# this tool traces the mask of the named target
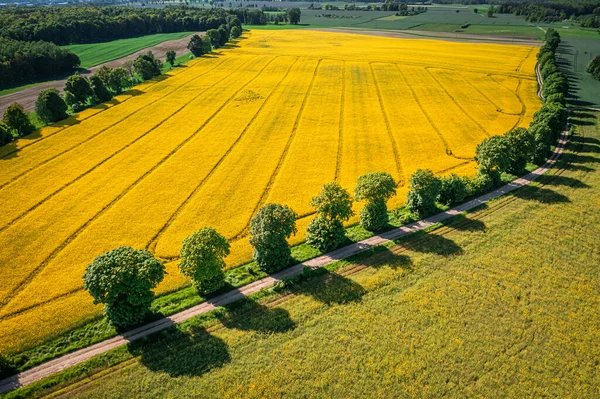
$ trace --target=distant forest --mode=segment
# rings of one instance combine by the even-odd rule
[[[222,24],[227,24],[227,16],[234,14],[221,9],[206,9],[175,7],[156,9],[121,7],[67,6],[63,7],[12,7],[0,10],[0,89],[10,87],[24,82],[52,78],[60,74],[72,73],[80,64],[79,58],[69,50],[62,49],[58,46],[79,43],[99,42],[158,33],[165,33],[187,31],[203,31],[217,28]],[[243,19],[245,13],[239,13]]]

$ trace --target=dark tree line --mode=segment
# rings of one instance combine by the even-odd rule
[[[61,45],[80,43],[101,42],[121,38],[126,38],[158,33],[165,33],[187,31],[204,31],[210,29],[216,29],[222,24],[227,23],[227,12],[222,9],[206,9],[179,7],[169,7],[162,9],[155,9],[119,7],[70,6],[68,7],[37,7],[27,8],[19,7],[0,10],[0,36],[16,40],[29,41],[37,41],[41,40]]]
[[[508,2],[501,4],[495,8],[496,12],[501,13],[510,13],[523,16],[530,22],[543,22],[547,23],[563,21],[569,19],[575,19],[580,21],[583,26],[596,28],[600,27],[600,1],[573,0],[568,2],[560,1],[542,2],[544,3],[532,2]]]
[[[51,78],[59,74],[66,74],[70,73],[79,66],[80,62],[79,57],[75,54],[68,50],[62,49],[55,44],[41,41],[31,42],[18,41],[0,37],[0,90],[28,80]]]

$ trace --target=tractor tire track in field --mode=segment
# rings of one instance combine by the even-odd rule
[[[522,80],[520,79],[517,80],[517,86],[514,92],[509,88],[504,85],[493,78],[494,74],[488,74],[487,76],[497,85],[504,89],[510,93],[516,96],[521,105],[521,112],[519,116],[519,119],[515,127],[522,123],[522,122],[527,110],[527,107],[521,96],[519,92],[522,84]]]
[[[249,232],[249,227],[251,219],[257,213],[259,208],[264,205],[275,181],[280,171],[282,166],[286,159],[290,148],[294,140],[305,106],[312,91],[316,78],[318,74],[318,70],[322,60],[319,60],[316,66],[312,77],[297,114],[291,131],[282,153],[275,168],[270,177],[268,182],[252,212],[250,217],[241,231],[234,235],[230,240],[235,240],[245,237]]]
[[[157,129],[174,116],[180,112],[190,103],[194,101],[199,97],[205,93],[201,92],[194,97],[168,116],[162,120],[156,125],[104,159],[72,180],[50,194],[6,224],[0,227],[0,233],[11,226],[55,196],[91,173],[98,168],[148,135]],[[229,77],[228,75],[209,86],[208,90]],[[203,76],[204,74],[201,75],[187,82],[188,83]],[[244,65],[249,63],[257,58],[249,59]],[[1,300],[0,302],[0,309],[4,306]],[[137,112],[145,109],[141,107]],[[53,156],[48,162],[55,158]],[[131,113],[128,117],[132,115]]]
[[[397,254],[429,241],[435,241],[439,236],[463,229],[478,220],[509,205],[520,197],[506,195],[530,184],[556,164],[567,143],[568,131],[562,133],[559,142],[552,155],[544,165],[524,177],[516,179],[508,184],[449,210],[403,227],[392,230],[288,268],[262,279],[224,294],[175,314],[134,329],[117,336],[62,356],[16,375],[0,381],[0,393],[4,393],[50,376],[67,368],[84,362],[95,356],[171,327],[186,320],[211,311],[266,288],[270,287],[279,281],[302,273],[305,267],[317,269],[347,258],[371,248],[403,240],[407,241],[392,246],[391,251]],[[350,276],[359,272],[368,266],[385,260],[385,253],[376,253],[361,264],[349,267],[340,273],[344,276]],[[270,302],[272,306],[276,306],[294,296],[286,293]],[[473,214],[458,221],[452,218],[472,209]],[[432,227],[435,234],[413,235]],[[499,197],[503,197],[483,209],[476,209]],[[435,226],[446,221],[444,226],[436,228]],[[121,363],[114,368],[125,367]],[[566,165],[557,172],[566,170]],[[539,189],[545,184],[541,181]]]
[[[300,58],[296,57],[296,60],[289,65],[287,70],[282,78],[273,88],[265,99],[262,106],[258,110],[244,128],[236,140],[227,150],[208,173],[177,208],[165,223],[148,243],[145,247],[154,254],[159,240],[163,233],[170,227],[173,222],[190,201],[197,193],[200,189],[212,176],[217,169],[237,146],[252,125],[261,113],[267,103],[283,81],[287,78],[292,68]],[[176,258],[162,257],[157,258],[169,261]],[[232,101],[235,96],[232,96],[228,101]]]
[[[68,153],[80,146],[94,139],[106,131],[120,124],[140,112],[147,111],[146,107],[154,104],[180,89],[182,87],[198,79],[215,69],[223,63],[227,61],[227,58],[209,70],[181,84],[150,103],[138,109],[119,120],[102,129],[96,133],[82,141],[67,149],[22,172],[8,181],[0,185],[0,189],[1,189],[37,169],[67,153]],[[215,86],[213,85],[209,87]]]
[[[470,86],[489,102],[491,104],[495,107],[497,112],[507,115],[512,116],[520,116],[523,114],[521,113],[514,113],[506,112],[488,96],[475,85],[469,81],[470,80],[463,77],[463,81],[467,83]]]
[[[341,90],[340,109],[339,113],[338,136],[338,145],[336,157],[336,168],[334,177],[334,181],[339,182],[341,172],[343,151],[343,130],[344,126],[343,124],[345,101],[346,79],[346,61],[342,61],[342,73],[341,82],[342,80]]]
[[[28,284],[63,250],[94,221],[102,215],[149,175],[198,134],[200,130],[195,132],[178,145],[156,164],[137,179],[127,188],[81,226],[58,246],[29,274],[27,278],[17,285],[13,291],[4,299],[0,303],[0,310],[10,303],[21,290]],[[195,99],[204,94],[204,91],[197,95],[189,102],[184,104],[175,112],[169,118],[179,112],[191,103]],[[212,87],[228,77],[229,75],[211,85]],[[225,105],[224,103],[216,112],[217,113],[221,111]],[[248,63],[257,58],[253,58],[246,63]],[[157,126],[151,130],[156,130]],[[130,143],[128,146],[134,144]]]
[[[426,72],[430,75],[437,84],[446,94],[468,119],[469,119],[489,138],[491,136],[485,127],[475,120],[475,118],[470,115],[459,102],[454,97],[446,88],[435,76],[435,75],[429,70],[433,68],[425,67]]]
[[[394,156],[395,163],[398,176],[397,186],[402,188],[405,184],[405,177],[404,177],[397,143],[393,135],[390,122],[386,112],[381,93],[381,91],[372,66],[372,62],[369,62],[369,67],[376,91],[376,92],[383,117],[386,127],[388,137],[390,141]]]
[[[112,108],[117,105],[120,105],[140,95],[131,93],[129,97],[119,102],[114,98],[108,101],[89,108],[87,109],[91,109],[113,103],[112,106],[106,106],[106,108],[94,114],[76,121],[72,124],[66,125],[55,132],[39,138],[28,143],[17,149],[11,151],[4,154],[0,155],[0,160],[1,160],[21,151],[26,148],[39,143],[46,139],[63,132],[69,128],[77,125],[84,121],[95,117]],[[145,91],[169,78],[156,77],[152,80],[152,84],[149,84],[145,89]],[[68,121],[72,116],[71,117],[47,126],[49,127],[60,126],[62,122]],[[130,91],[134,92],[137,90],[135,86],[118,95],[126,95]],[[27,139],[26,135],[19,140]],[[174,75],[169,75],[170,77]]]
[[[428,121],[433,130],[437,133],[438,137],[441,141],[446,151],[446,154],[457,159],[466,160],[473,160],[469,158],[462,158],[454,155],[449,144],[441,132],[434,123],[432,119],[423,106],[412,86],[408,83],[408,79],[406,77],[404,73],[398,64],[396,64],[396,68],[397,68],[404,81],[405,85],[408,87],[415,102],[418,106],[424,116]]]
[[[517,74],[518,73],[522,73],[521,70],[524,64],[529,58],[531,54],[537,47],[531,47],[526,56],[521,61],[516,69]]]

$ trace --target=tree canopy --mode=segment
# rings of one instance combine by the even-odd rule
[[[285,205],[269,203],[262,207],[252,219],[250,224],[251,230],[250,244],[254,246],[254,258],[260,269],[268,273],[281,269],[289,264],[291,252],[287,240],[291,235],[296,233],[296,221],[297,215],[292,209]]]

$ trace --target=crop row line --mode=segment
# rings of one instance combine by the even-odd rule
[[[477,121],[473,118],[455,98],[446,88],[435,76],[429,69],[431,68],[425,68],[426,71],[451,100],[461,111],[465,116],[469,119],[489,138],[490,136],[489,131]]]
[[[405,186],[405,179],[403,173],[398,147],[392,131],[388,116],[387,115],[382,97],[380,88],[373,69],[372,63],[369,63],[369,67],[376,91],[377,96],[378,100],[386,127],[388,138],[390,141],[394,156],[394,159],[398,176],[398,186]]]
[[[336,168],[334,177],[334,181],[339,181],[341,173],[342,164],[343,148],[343,130],[344,126],[343,122],[344,114],[345,101],[346,79],[346,61],[342,61],[341,92],[338,131],[338,145],[336,157]]]

